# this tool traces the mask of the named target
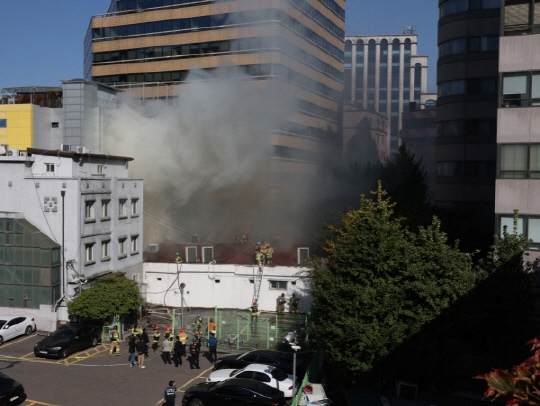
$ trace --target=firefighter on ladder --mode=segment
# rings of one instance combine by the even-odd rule
[[[262,248],[258,250],[256,253],[256,259],[259,269],[260,272],[262,272],[262,269],[264,264],[265,256],[264,251]]]

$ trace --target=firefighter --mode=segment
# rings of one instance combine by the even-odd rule
[[[138,337],[140,339],[143,332],[141,328],[138,324],[135,324],[132,329],[131,332],[131,334]]]
[[[258,316],[260,313],[258,307],[258,305],[257,300],[254,300],[252,305],[249,309],[249,311],[251,318],[251,323],[259,321],[258,320]]]
[[[262,271],[262,269],[264,262],[264,258],[265,258],[264,254],[264,250],[261,248],[257,253],[256,251],[256,256],[255,258],[259,268],[259,271]]]
[[[175,262],[178,264],[183,262],[183,260],[179,253],[177,251],[176,255]]]
[[[290,307],[290,313],[293,314],[298,314],[298,308],[299,298],[295,296],[295,293],[293,293],[292,296],[289,301]]]
[[[116,356],[120,356],[120,337],[118,331],[118,327],[114,326],[112,331],[110,335],[110,338],[111,344],[109,356],[112,356],[113,352],[116,352]]]
[[[153,341],[152,348],[154,351],[154,353],[157,353],[157,350],[159,346],[160,335],[158,326],[155,326],[154,328]]]
[[[273,248],[271,247],[270,243],[267,243],[264,251],[265,257],[266,265],[272,265]]]
[[[278,314],[284,314],[286,299],[284,293],[282,293],[278,298]]]
[[[186,354],[185,348],[188,336],[187,335],[185,332],[185,330],[182,326],[182,328],[180,328],[178,337],[182,345],[182,351],[181,355],[183,356],[187,355]]]
[[[203,321],[203,319],[200,314],[197,314],[195,319],[194,324],[196,328],[197,332],[200,332],[202,327]]]

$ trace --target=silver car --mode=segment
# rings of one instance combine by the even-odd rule
[[[23,335],[28,335],[36,331],[36,325],[33,317],[25,316],[12,316],[0,315],[0,345],[5,341],[9,340],[16,337]]]

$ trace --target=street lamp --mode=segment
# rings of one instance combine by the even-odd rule
[[[300,346],[296,345],[291,345],[291,347],[294,351],[293,358],[293,382],[292,399],[294,399],[296,394],[296,356],[297,350],[300,350],[301,348]]]
[[[181,327],[184,327],[184,301],[183,297],[185,285],[185,283],[181,283],[180,285],[181,299]]]

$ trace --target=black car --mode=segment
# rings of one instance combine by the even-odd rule
[[[0,373],[0,406],[10,406],[19,405],[25,401],[27,397],[23,385],[17,381],[2,373]]]
[[[35,356],[42,357],[65,358],[71,353],[85,349],[89,347],[98,345],[101,341],[101,330],[99,327],[90,325],[66,325],[61,327],[36,344],[34,348],[34,352]]]
[[[215,363],[214,370],[221,369],[239,369],[251,364],[263,364],[277,367],[289,374],[293,374],[293,353],[269,350],[254,350],[241,354],[236,354],[226,355],[218,359]],[[303,356],[298,353],[296,362],[297,376],[301,375],[305,369],[306,361]]]
[[[251,379],[239,378],[233,378],[221,382],[201,383],[187,389],[182,400],[182,406],[241,406],[245,405],[266,406],[282,406],[286,405],[283,392],[277,389],[260,382]]]

